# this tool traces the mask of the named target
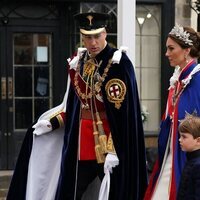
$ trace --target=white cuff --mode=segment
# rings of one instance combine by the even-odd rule
[[[112,168],[117,167],[115,166],[119,165],[119,160],[116,154],[112,154],[108,153],[105,160],[104,167],[104,172],[105,174],[108,170],[111,174],[112,172]]]

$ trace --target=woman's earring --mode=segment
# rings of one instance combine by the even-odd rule
[[[187,64],[189,62],[187,58],[189,57],[186,55],[185,54],[185,59]]]

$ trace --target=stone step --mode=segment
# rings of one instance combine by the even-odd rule
[[[7,171],[0,171],[0,200],[4,200],[6,199],[7,191],[8,193],[8,188],[10,184],[11,179],[13,171],[9,171],[11,170]]]

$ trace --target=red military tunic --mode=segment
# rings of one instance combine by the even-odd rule
[[[92,94],[90,83],[88,83],[88,80],[90,80],[87,75],[87,81],[83,78],[78,70],[71,69],[70,72],[70,76],[76,92],[81,102],[80,119],[79,140],[79,160],[96,160],[95,146],[94,131],[93,122],[95,121],[97,124],[96,112],[98,112],[103,126],[104,131],[108,139],[109,133],[110,135],[110,130],[106,115],[105,110],[104,104],[102,98],[101,91],[93,93]],[[93,66],[89,66],[90,68],[95,67]],[[90,78],[93,79],[93,77]],[[88,87],[86,86],[89,85]]]

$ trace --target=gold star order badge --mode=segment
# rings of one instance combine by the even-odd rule
[[[108,81],[105,87],[106,93],[107,93],[107,97],[108,101],[111,101],[109,102],[114,103],[116,108],[119,109],[121,107],[121,103],[123,102],[125,94],[126,94],[126,86],[124,82],[119,79],[112,79]]]

